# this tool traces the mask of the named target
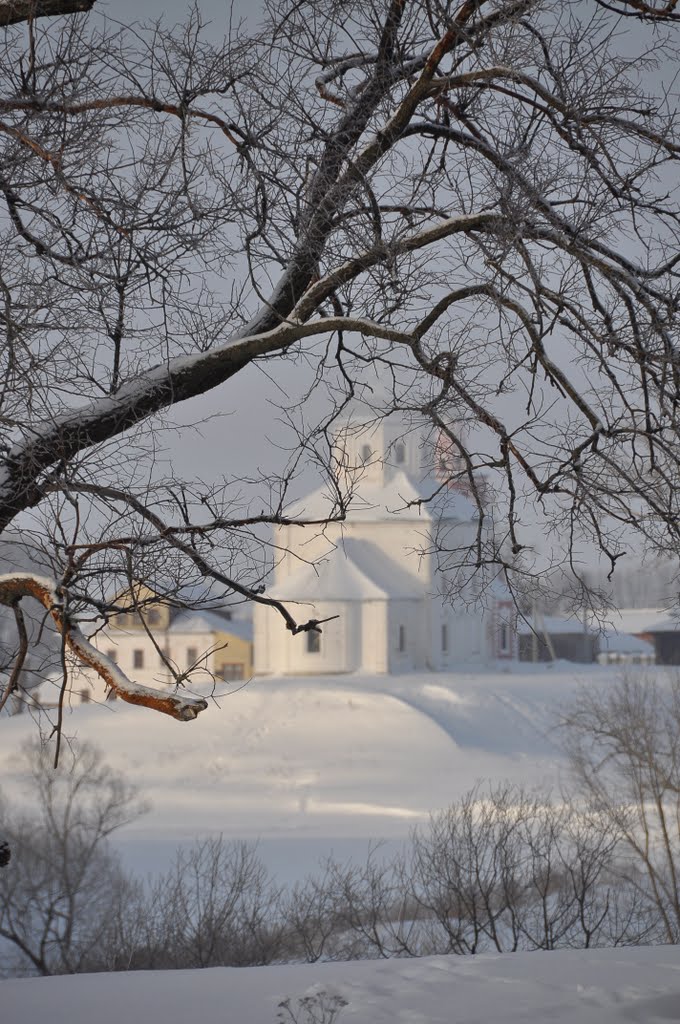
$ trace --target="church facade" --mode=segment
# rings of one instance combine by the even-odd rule
[[[394,674],[424,670],[443,671],[462,663],[482,664],[516,656],[513,607],[508,595],[497,586],[483,605],[464,598],[451,603],[440,596],[441,582],[436,578],[432,539],[435,532],[457,548],[471,543],[478,530],[477,505],[461,490],[450,491],[435,525],[429,503],[418,503],[436,488],[436,480],[423,478],[423,435],[384,420],[375,426],[342,430],[335,441],[347,465],[362,467],[360,482],[344,522],[327,526],[320,534],[310,527],[277,526],[274,541],[282,555],[266,595],[288,604],[298,621],[330,619],[320,633],[312,631],[292,637],[277,611],[259,603],[254,608],[254,669],[256,674],[295,675],[343,673]],[[322,487],[297,504],[294,513],[309,518],[324,518],[331,504]]]

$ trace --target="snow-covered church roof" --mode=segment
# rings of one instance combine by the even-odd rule
[[[356,601],[419,598],[423,596],[423,584],[388,558],[374,545],[367,541],[347,539],[331,552],[329,558],[317,566],[305,566],[267,590],[267,596],[279,600],[309,602],[335,600],[345,600]]]

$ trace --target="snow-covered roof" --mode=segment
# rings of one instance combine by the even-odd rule
[[[635,654],[654,654],[654,644],[634,635],[625,633],[607,633],[601,637],[600,644],[601,651],[605,652]]]
[[[278,583],[267,591],[267,596],[278,600],[297,601],[312,601],[341,599],[358,601],[380,599],[385,600],[389,596],[388,592],[370,579],[345,553],[341,548],[336,548],[327,560],[317,566],[305,566]]]
[[[573,617],[567,619],[554,616],[543,616],[532,623],[530,619],[526,620],[520,618],[518,622],[517,631],[519,635],[529,635],[535,631],[539,636],[544,632],[554,635],[583,634],[583,621]],[[599,631],[592,623],[588,628],[589,633],[593,634]]]
[[[398,521],[417,521],[428,523],[433,519],[433,510],[428,503],[420,506],[412,503],[430,498],[437,488],[435,483],[417,484],[402,471],[397,471],[388,482],[365,481],[359,484],[348,509],[347,518],[353,522]],[[330,514],[333,504],[334,497],[324,485],[296,502],[286,512],[291,517],[319,519]],[[477,511],[473,502],[461,492],[451,491],[437,497],[437,516],[464,522],[468,522],[476,517]]]
[[[677,616],[668,613],[663,617],[651,623],[645,628],[644,632],[652,634],[659,633],[680,633],[680,620]]]
[[[653,608],[623,609],[610,611],[603,614],[608,624],[605,628],[607,633],[613,632],[633,634],[647,633],[660,623],[669,622],[669,628],[680,628],[679,626],[670,627],[670,623],[677,623],[677,619],[666,609],[657,607]]]
[[[347,537],[340,546],[348,559],[377,586],[392,598],[419,598],[423,596],[424,583],[415,578],[413,574],[402,568],[395,560],[388,557],[372,542]],[[417,556],[404,554],[415,564]]]
[[[169,634],[201,633],[218,631],[236,636],[248,641],[252,640],[252,622],[241,620],[237,621],[231,620],[213,611],[207,610],[188,610],[179,613],[173,620],[168,629]]]

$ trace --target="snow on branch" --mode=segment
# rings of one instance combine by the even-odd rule
[[[31,20],[38,17],[65,15],[89,11],[97,0],[0,0],[0,26],[7,26]]]
[[[94,669],[111,689],[124,701],[164,713],[180,721],[189,721],[195,719],[199,713],[207,708],[207,702],[202,699],[175,693],[168,693],[138,684],[128,679],[115,663],[92,645],[73,622],[65,611],[56,581],[30,573],[13,573],[0,576],[0,604],[15,606],[25,597],[30,597],[40,602],[52,617],[66,644],[80,661]]]

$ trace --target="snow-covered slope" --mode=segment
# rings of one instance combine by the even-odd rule
[[[680,947],[653,948],[522,953],[493,956],[447,957],[239,969],[78,976],[0,982],[0,1005],[3,1024],[31,1024],[45,1020],[53,1024],[121,1024],[183,1024],[194,1020],[204,1024],[277,1024],[277,1005],[290,996],[292,1009],[299,1010],[298,1000],[306,995],[323,999],[322,992],[346,1000],[337,1024],[556,1024],[663,1024],[680,1019]],[[324,1019],[298,1013],[299,1024]]]
[[[66,716],[65,733],[102,746],[111,765],[135,779],[152,809],[149,814],[117,835],[125,851],[145,849],[144,870],[167,856],[178,842],[220,832],[230,838],[262,838],[265,855],[267,842],[309,843],[308,868],[333,844],[360,840],[362,851],[368,839],[401,839],[433,810],[449,804],[481,779],[511,779],[528,785],[557,783],[561,764],[551,731],[557,705],[566,700],[579,680],[606,686],[615,673],[593,666],[579,676],[575,666],[535,672],[516,665],[515,672],[428,674],[394,677],[332,677],[292,680],[258,679],[211,707],[193,723],[182,723],[124,703],[77,706]],[[18,791],[16,754],[21,742],[37,730],[28,715],[0,721],[2,787],[10,796]],[[275,853],[265,859],[276,869]]]

